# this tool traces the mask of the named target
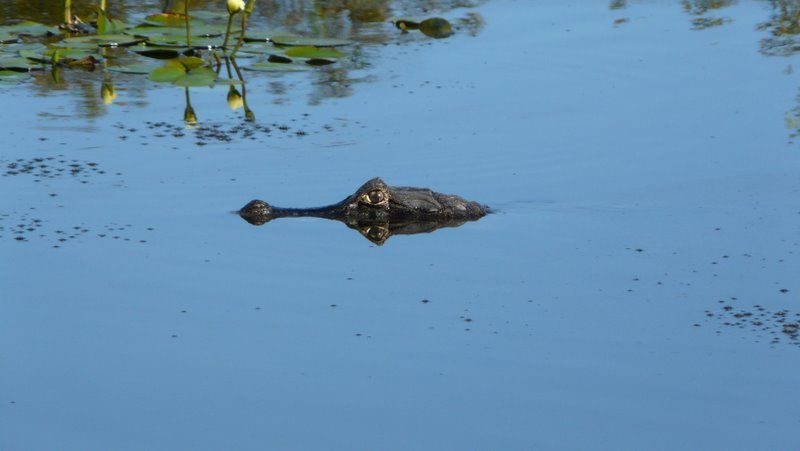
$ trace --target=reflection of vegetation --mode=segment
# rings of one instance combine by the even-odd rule
[[[736,0],[682,0],[681,3],[684,11],[690,14],[699,16],[705,14],[711,10],[719,9],[731,6],[738,2]]]
[[[695,16],[702,16],[711,11],[729,7],[737,3],[738,0],[682,0],[681,3],[684,11],[689,14]],[[719,26],[732,21],[730,18],[724,17],[704,16],[706,17],[696,17],[691,20],[692,29],[697,30],[701,30]]]
[[[739,0],[681,0],[680,4],[684,12],[693,16],[702,16],[711,11],[728,7],[736,4]],[[731,18],[705,16],[707,17],[696,17],[691,19],[692,29],[699,30],[718,26],[730,22]],[[609,9],[616,10],[624,9],[628,7],[628,0],[610,0]],[[614,26],[619,25],[623,19],[614,20]]]
[[[763,39],[761,42],[761,52],[767,55],[777,55],[784,56],[792,54],[800,50],[800,17],[800,2],[793,0],[769,0],[773,11],[768,21],[759,24],[759,29],[769,32],[771,36]]]
[[[487,0],[298,0],[261,0],[249,20],[253,33],[269,37],[263,30],[318,38],[346,40],[355,43],[341,54],[328,53],[323,55],[313,48],[295,48],[293,55],[283,47],[275,47],[265,43],[249,43],[241,39],[247,24],[238,25],[232,14],[226,14],[227,0],[185,0],[165,0],[146,2],[139,0],[117,0],[109,3],[107,12],[96,7],[105,6],[103,0],[72,0],[70,17],[81,17],[87,22],[97,16],[96,33],[107,33],[100,38],[84,37],[59,42],[48,38],[45,46],[25,51],[41,53],[43,57],[53,56],[48,49],[55,45],[63,47],[54,54],[60,64],[32,78],[32,83],[24,84],[19,89],[33,89],[40,95],[48,95],[55,90],[81,97],[81,106],[75,110],[78,115],[98,116],[106,111],[102,106],[114,103],[118,96],[141,99],[136,102],[125,101],[128,105],[145,106],[146,91],[150,83],[140,75],[159,65],[150,58],[176,57],[183,53],[192,53],[190,44],[219,46],[218,52],[201,52],[204,65],[219,67],[224,61],[223,39],[229,17],[234,24],[230,32],[246,69],[270,73],[259,77],[289,77],[280,73],[304,69],[314,79],[310,103],[319,103],[326,99],[351,95],[355,85],[373,79],[367,75],[351,76],[351,71],[368,68],[374,51],[363,51],[372,43],[398,41],[399,32],[388,22],[393,17],[430,18],[433,12],[444,15],[458,8],[475,7]],[[64,0],[41,1],[32,9],[30,0],[5,0],[0,3],[0,25],[26,19],[51,25],[64,23]],[[136,34],[146,33],[148,46],[137,45],[126,50],[122,47],[136,40],[127,34],[133,24],[142,23],[155,5],[161,11],[160,24],[166,30],[185,26],[189,32],[158,34],[156,24],[148,20],[148,28],[136,28]],[[476,36],[484,26],[482,17],[475,12],[467,12],[452,18],[455,31]],[[11,61],[7,56],[13,56],[20,66],[9,70],[25,72],[30,68],[41,69],[40,63],[34,63],[18,53],[6,54],[14,46],[0,46],[0,60]],[[18,72],[9,73],[0,63],[0,83],[7,85],[25,80]],[[245,118],[255,117],[246,102],[246,87],[242,85],[228,90],[242,94]],[[269,63],[261,57],[269,55],[292,60],[292,66]],[[185,8],[190,7],[189,17],[197,11],[208,13],[186,22]],[[194,86],[205,79],[197,75],[189,81],[179,83]],[[100,62],[94,73],[86,73],[74,66],[83,65],[88,69]],[[236,78],[243,80],[239,66],[235,66]],[[422,40],[427,38],[410,36],[402,41]],[[116,42],[120,43],[120,48],[101,47]],[[108,71],[117,73],[113,84]],[[170,17],[179,18],[179,23],[169,23]],[[7,36],[0,29],[0,42]],[[292,99],[291,95],[283,95],[284,102]],[[295,41],[291,45],[302,45],[302,41]],[[82,59],[90,55],[97,60]],[[251,0],[245,5],[253,5],[255,0]],[[307,63],[314,67],[299,67]],[[244,13],[236,11],[245,20]],[[217,37],[206,36],[210,32]]]
[[[618,9],[623,9],[627,7],[627,0],[611,0],[610,5],[609,3],[609,8],[613,10]]]
[[[720,26],[731,21],[727,18],[711,17],[701,17],[692,20],[693,29],[700,30]]]

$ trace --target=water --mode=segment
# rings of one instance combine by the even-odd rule
[[[0,270],[0,449],[796,449],[798,344],[783,328],[797,319],[800,162],[794,138],[798,57],[764,50],[771,29],[759,26],[781,10],[782,2],[739,1],[706,12],[684,9],[680,2],[497,1],[443,12],[450,19],[479,13],[484,28],[433,42],[417,35],[401,36],[389,24],[375,23],[351,35],[390,43],[361,45],[361,59],[346,71],[248,77],[248,103],[271,134],[250,139],[234,129],[230,143],[183,127],[184,92],[132,76],[115,79],[117,98],[105,107],[99,98],[101,79],[70,72],[69,87],[54,89],[43,81],[3,90],[1,160],[44,158],[56,169],[77,163],[90,176],[36,179],[28,174],[1,177]],[[337,202],[374,175],[397,185],[423,186],[487,203],[499,212],[459,228],[392,238],[379,247],[339,223],[318,219],[281,219],[256,228],[230,213],[254,197],[288,208]],[[224,88],[190,90],[201,127],[240,125],[242,111],[229,111]],[[13,239],[15,226],[42,220],[23,242]],[[724,18],[720,26],[694,30],[696,17]],[[174,138],[160,121],[186,133]]]

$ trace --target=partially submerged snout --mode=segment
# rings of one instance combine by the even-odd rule
[[[264,201],[256,199],[249,202],[243,207],[238,212],[241,217],[251,224],[256,225],[261,225],[272,219],[272,207]]]

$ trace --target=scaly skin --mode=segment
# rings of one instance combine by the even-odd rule
[[[322,207],[299,209],[274,207],[261,200],[252,200],[239,211],[240,216],[251,224],[260,225],[277,218],[290,217],[317,217],[341,221],[350,227],[359,230],[365,237],[378,244],[383,244],[391,235],[430,232],[442,227],[456,227],[467,221],[477,220],[489,213],[489,207],[457,196],[439,193],[423,188],[399,187],[390,187],[379,178],[374,178],[363,185],[356,192],[340,202]]]

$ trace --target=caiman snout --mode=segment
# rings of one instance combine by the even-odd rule
[[[249,223],[255,225],[261,225],[272,219],[272,207],[264,201],[256,199],[251,201],[239,210],[239,215]]]

